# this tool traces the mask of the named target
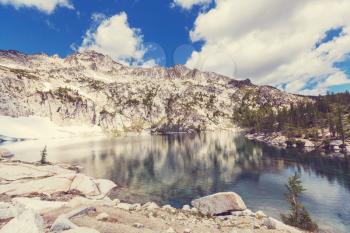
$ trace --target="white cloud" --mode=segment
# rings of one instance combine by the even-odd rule
[[[101,13],[93,13],[91,17],[91,19],[95,22],[99,23],[106,19],[107,18],[105,14]]]
[[[152,60],[145,61],[144,56],[148,49],[143,44],[143,38],[140,29],[132,28],[128,25],[127,13],[123,12],[108,18],[101,14],[93,14],[92,18],[94,22],[98,24],[88,30],[85,35],[81,46],[78,50],[93,50],[110,56],[114,59],[124,64],[143,66],[144,65],[150,66],[156,63]]]
[[[73,5],[71,4],[69,0],[0,0],[0,4],[11,5],[15,7],[16,9],[24,7],[35,8],[48,14],[50,14],[58,7],[65,7],[69,9],[74,9]]]
[[[195,4],[196,5],[206,6],[212,2],[212,0],[173,0],[173,2],[172,6],[179,6],[183,8],[188,10],[192,8]]]
[[[200,51],[193,52],[192,56],[187,62],[187,66],[216,72],[237,78],[250,78],[258,84],[267,84],[282,87],[289,91],[302,93],[308,91],[308,84],[311,80],[316,83],[313,88],[320,92],[325,92],[329,86],[339,82],[348,83],[346,76],[343,72],[332,65],[336,62],[345,59],[346,54],[350,52],[350,0],[344,0],[244,0],[216,0],[216,6],[207,12],[200,13],[195,22],[194,27],[190,34],[192,41],[205,41]],[[343,32],[339,37],[316,48],[315,44],[323,38],[328,30],[343,27]]]

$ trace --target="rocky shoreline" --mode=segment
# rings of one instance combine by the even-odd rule
[[[302,138],[297,138],[289,139],[285,136],[280,133],[272,133],[268,134],[262,133],[246,133],[245,136],[247,139],[251,140],[265,143],[276,148],[286,149],[289,148],[296,148],[302,150],[300,151],[309,152],[316,151],[321,152],[322,156],[334,159],[345,159],[350,156],[350,142],[346,141],[344,150],[341,149],[342,145],[342,140],[329,140],[327,147],[330,149],[326,150],[323,142]]]
[[[237,233],[256,232],[286,232],[297,233],[302,231],[284,224],[275,219],[267,216],[261,211],[254,212],[248,209],[239,195],[235,193],[219,193],[192,201],[192,206],[186,205],[181,209],[174,208],[169,205],[159,206],[154,202],[142,203],[123,203],[116,199],[112,200],[107,196],[118,185],[109,180],[92,178],[81,173],[81,168],[65,164],[49,164],[43,165],[36,163],[28,163],[3,159],[0,162],[0,233],[12,233],[16,232],[27,233],[59,232],[70,233],[102,233],[113,232],[117,233],[156,232],[176,233],[217,232]]]

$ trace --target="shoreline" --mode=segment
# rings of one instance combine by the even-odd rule
[[[12,224],[15,222],[28,221],[28,215],[35,220],[32,224],[40,230],[30,232],[59,232],[66,227],[67,233],[69,229],[80,233],[95,232],[105,233],[109,229],[115,229],[111,232],[154,232],[195,232],[233,232],[242,233],[248,230],[252,232],[303,232],[297,229],[286,225],[277,220],[267,216],[261,211],[253,212],[247,208],[229,212],[229,214],[216,216],[203,214],[200,206],[197,208],[186,205],[181,209],[177,209],[169,205],[159,206],[154,202],[140,203],[122,203],[117,199],[111,200],[108,196],[111,191],[118,186],[111,181],[104,179],[94,179],[83,174],[80,167],[68,164],[55,164],[39,165],[41,164],[1,159],[0,164],[0,227],[4,229],[11,229],[11,231],[0,231],[1,232],[16,232],[16,227],[25,227],[20,224]],[[124,229],[119,231],[116,229]]]
[[[305,145],[299,147],[294,143],[293,145],[288,147],[287,142],[289,139],[285,136],[280,133],[272,133],[268,134],[260,133],[244,133],[243,136],[249,140],[254,141],[261,142],[278,149],[297,149],[304,153],[314,152],[318,152],[323,157],[333,159],[337,159],[346,160],[350,155],[350,144],[346,144],[347,151],[344,153],[342,153],[340,148],[339,148],[341,144],[340,140],[331,140],[330,143],[334,143],[333,147],[337,148],[329,151],[324,149],[322,143],[302,138],[291,138],[295,142],[301,142]]]
[[[219,131],[229,131],[240,134],[248,140],[253,141],[260,142],[277,149],[296,149],[303,153],[317,152],[323,157],[333,159],[345,160],[350,157],[350,140],[347,140],[345,145],[346,151],[342,152],[340,148],[341,146],[341,140],[337,139],[329,140],[333,150],[328,151],[323,148],[324,146],[321,141],[317,141],[303,138],[296,138],[289,139],[279,132],[269,133],[249,133],[248,129],[245,129],[237,126],[232,128],[224,128],[201,131],[185,131],[175,132],[171,131],[162,133],[158,132],[145,131],[139,132],[126,132],[124,135],[114,136],[107,134],[100,135],[100,134],[94,136],[90,135],[81,136],[77,135],[73,137],[51,138],[45,140],[36,138],[32,139],[18,138],[10,138],[10,140],[0,140],[0,148],[7,149],[6,146],[18,143],[24,143],[34,141],[40,142],[43,145],[47,143],[61,141],[70,141],[79,142],[94,139],[92,140],[99,139],[103,140],[114,139],[121,139],[148,136],[165,136],[188,135]],[[288,140],[293,140],[294,144],[290,146],[286,145]],[[295,142],[302,142],[303,146],[299,148]],[[6,136],[0,135],[0,137],[7,138]],[[0,154],[0,160],[1,158],[1,152]]]

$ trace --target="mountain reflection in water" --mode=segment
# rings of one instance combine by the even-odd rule
[[[129,137],[117,139],[104,139],[79,142],[68,145],[48,145],[49,159],[55,161],[73,162],[83,166],[85,173],[95,177],[113,179],[120,187],[112,196],[130,202],[141,202],[154,201],[160,204],[170,204],[177,207],[190,203],[192,199],[217,192],[228,191],[235,191],[241,195],[249,208],[256,211],[260,209],[270,215],[278,218],[280,213],[288,211],[288,206],[284,196],[285,187],[288,177],[297,171],[301,172],[303,183],[307,190],[303,196],[303,201],[313,217],[323,229],[329,229],[335,232],[345,233],[350,231],[350,162],[336,161],[321,157],[318,153],[303,153],[296,151],[275,149],[263,144],[251,142],[238,134],[227,131],[209,132],[198,134],[182,134],[163,136],[147,136]],[[16,149],[16,145],[12,144],[10,149],[18,155],[27,156],[32,152],[27,145],[22,151]]]

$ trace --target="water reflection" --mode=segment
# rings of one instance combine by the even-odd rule
[[[227,184],[231,182],[233,177],[239,176],[242,170],[234,165],[238,163],[243,164],[247,161],[259,160],[262,154],[261,150],[258,146],[249,148],[249,151],[240,151],[236,146],[243,143],[242,139],[237,143],[232,143],[232,133],[224,132],[218,136],[214,134],[161,136],[156,136],[135,140],[124,141],[122,145],[118,144],[110,146],[114,143],[110,141],[102,142],[100,150],[93,150],[91,156],[81,159],[72,161],[83,164],[87,171],[94,176],[111,178],[123,186],[127,186],[129,191],[138,194],[147,194],[145,198],[154,200],[160,202],[166,202],[181,197],[182,201],[190,201],[195,192],[197,197],[198,196],[224,189]],[[249,157],[244,158],[248,152]]]
[[[288,207],[283,195],[287,178],[296,171],[302,172],[302,181],[307,189],[303,198],[312,215],[324,229],[332,229],[336,232],[350,232],[350,162],[334,161],[321,157],[316,153],[309,153],[305,154],[297,151],[278,150],[262,144],[251,142],[232,132],[224,131],[198,134],[184,135],[131,137],[114,140],[96,140],[76,142],[69,144],[56,144],[48,145],[49,156],[50,160],[55,160],[73,162],[84,166],[85,172],[93,176],[112,179],[122,187],[113,195],[126,201],[137,202],[155,201],[161,204],[168,203],[178,207],[188,203],[194,198],[221,191],[235,191],[242,195],[249,208],[256,210],[260,209],[277,218],[281,212],[287,211]],[[21,152],[20,146],[12,145],[12,150],[23,159],[29,158],[29,154],[34,152],[27,144]]]

